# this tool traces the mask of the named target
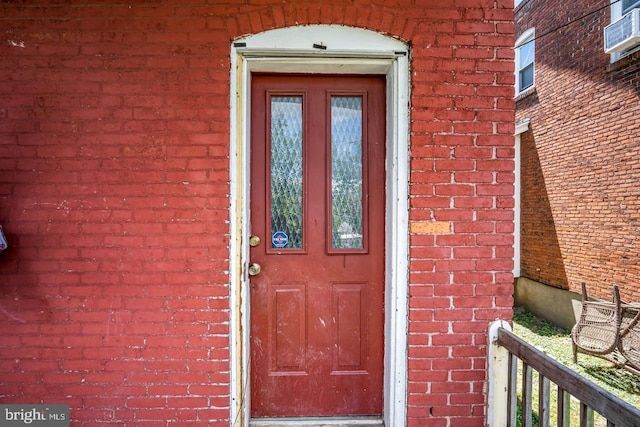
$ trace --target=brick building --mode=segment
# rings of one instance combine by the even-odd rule
[[[363,2],[202,1],[64,2],[39,0],[0,3],[0,201],[0,218],[9,246],[0,256],[0,404],[68,403],[72,426],[247,426],[252,418],[366,415],[370,424],[393,426],[484,426],[486,399],[486,331],[491,320],[511,318],[513,299],[514,189],[513,9],[510,1],[465,0],[449,1],[400,0]]]
[[[516,6],[516,55],[523,59],[517,66],[523,83],[516,94],[517,122],[524,125],[520,134],[521,166],[521,276],[534,282],[580,293],[581,282],[587,283],[589,292],[600,298],[611,299],[611,283],[620,284],[623,299],[640,300],[640,146],[640,54],[634,43],[610,53],[604,53],[604,28],[623,15],[640,6],[637,1],[580,1],[576,4],[552,0],[525,0]],[[534,69],[524,70],[532,61]]]

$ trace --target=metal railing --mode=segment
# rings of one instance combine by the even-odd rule
[[[606,427],[640,427],[640,410],[622,400],[561,364],[551,357],[514,335],[506,322],[496,320],[489,329],[489,390],[487,420],[487,427],[533,427],[550,427],[552,418],[556,420],[554,424],[560,427],[572,426],[570,419],[570,402],[577,400],[579,408],[578,422],[580,427],[589,427],[594,425],[594,411],[604,420]],[[536,411],[537,421],[534,422],[534,395],[537,400]],[[557,389],[557,394],[551,391]]]

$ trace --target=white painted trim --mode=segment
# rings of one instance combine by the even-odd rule
[[[519,133],[515,135],[514,156],[514,161],[515,165],[514,176],[514,245],[514,265],[513,272],[514,278],[520,277],[521,271],[521,138]]]
[[[403,42],[368,30],[330,25],[318,25],[273,30],[236,40],[231,49],[231,90],[230,175],[231,179],[230,210],[230,333],[231,426],[247,427],[249,423],[249,327],[250,323],[248,277],[246,270],[249,251],[247,239],[250,233],[249,214],[249,146],[250,76],[253,71],[274,72],[367,74],[385,75],[387,79],[387,159],[386,266],[385,309],[387,316],[385,324],[384,421],[387,427],[402,427],[406,425],[407,379],[408,275],[408,222],[409,130],[409,52]]]
[[[521,273],[521,197],[522,192],[521,183],[521,134],[529,130],[530,120],[531,119],[527,118],[517,122],[515,132],[515,153],[514,157],[515,165],[514,196],[515,203],[514,206],[514,215],[515,219],[514,230],[514,265],[513,274],[515,278],[520,277]]]
[[[516,123],[515,136],[515,152],[514,156],[515,168],[514,193],[514,265],[513,274],[515,278],[520,277],[521,271],[521,186],[521,134],[529,130],[530,119],[524,119]]]
[[[410,149],[409,132],[409,70],[407,57],[401,57],[393,62],[393,68],[387,73],[388,81],[387,102],[388,106],[387,171],[387,187],[386,240],[387,244],[386,259],[386,304],[387,322],[385,322],[385,339],[384,414],[385,426],[401,427],[406,425],[407,388],[408,306],[409,284],[409,241],[409,153]]]
[[[509,351],[497,343],[498,330],[501,328],[511,331],[510,325],[505,320],[497,320],[490,324],[488,331],[488,359],[487,374],[488,378],[487,415],[485,423],[486,427],[507,427],[507,417],[509,358]]]
[[[327,56],[333,56],[346,53],[352,57],[361,57],[377,53],[393,54],[395,52],[407,51],[406,45],[398,40],[369,30],[339,25],[308,25],[302,26],[280,28],[245,37],[234,41],[233,48],[237,51],[247,56],[246,52],[252,52],[256,57],[273,50],[291,52],[303,52],[307,56],[315,56],[319,54]],[[245,43],[245,46],[239,46],[239,43]]]
[[[515,133],[516,137],[517,136],[529,130],[530,120],[529,118],[518,121],[516,124]]]

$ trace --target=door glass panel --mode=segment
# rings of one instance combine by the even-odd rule
[[[332,207],[331,236],[333,249],[363,249],[363,168],[362,141],[363,137],[362,128],[362,97],[335,96],[331,98],[331,200]]]
[[[302,96],[272,96],[271,101],[271,248],[289,248],[298,249],[302,248],[303,181],[303,157],[302,143],[303,139],[302,114]]]

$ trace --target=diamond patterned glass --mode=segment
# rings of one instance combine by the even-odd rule
[[[302,96],[290,96],[286,97],[274,96],[271,100],[271,232],[272,248],[302,248],[303,185],[302,180],[303,175],[302,146],[303,137],[302,126]]]
[[[331,100],[331,155],[332,207],[332,249],[363,249],[363,208],[362,127],[362,97],[334,96]]]

